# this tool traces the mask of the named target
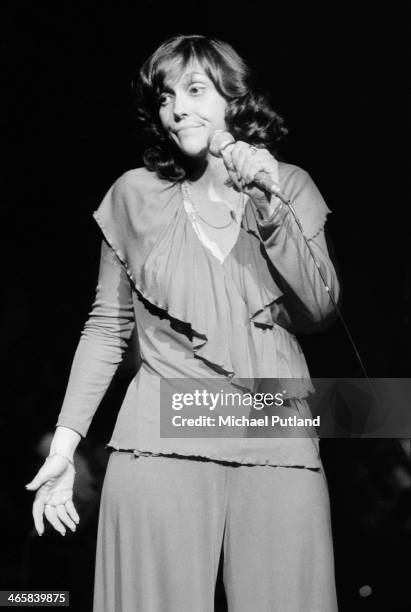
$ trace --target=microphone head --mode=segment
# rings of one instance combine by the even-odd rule
[[[223,149],[227,146],[235,143],[233,136],[229,132],[222,130],[216,130],[211,137],[209,146],[209,150],[212,155],[216,157],[221,157]]]

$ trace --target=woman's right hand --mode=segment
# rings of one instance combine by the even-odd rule
[[[43,535],[44,529],[43,513],[49,522],[61,535],[65,535],[67,526],[74,532],[80,519],[72,501],[75,472],[73,465],[63,456],[57,454],[48,457],[32,481],[25,486],[27,490],[36,491],[35,498],[32,511],[35,527],[39,535]]]

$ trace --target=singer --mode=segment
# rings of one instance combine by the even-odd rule
[[[334,312],[330,292],[338,299],[338,280],[328,253],[323,229],[329,210],[309,174],[297,166],[277,161],[277,146],[287,131],[265,96],[254,88],[249,68],[229,44],[197,35],[175,37],[163,43],[142,66],[136,84],[138,115],[145,146],[144,167],[128,171],[113,184],[94,216],[102,232],[100,267],[95,300],[78,345],[49,457],[27,488],[36,492],[33,514],[37,532],[44,531],[44,516],[57,531],[74,530],[79,520],[72,498],[75,477],[73,455],[79,440],[87,434],[91,420],[121,360],[134,328],[137,332],[142,363],[127,392],[108,446],[111,451],[101,497],[95,571],[94,612],[212,612],[220,553],[224,554],[223,576],[229,612],[333,612],[337,610],[328,492],[316,437],[291,437],[276,431],[258,438],[249,428],[242,437],[209,438],[166,438],[160,436],[160,379],[187,378],[215,381],[215,389],[232,392],[248,388],[252,379],[261,391],[279,378],[293,381],[285,410],[289,416],[310,418],[307,399],[312,389],[305,359],[294,333],[318,330]],[[299,222],[287,205],[290,200]]]

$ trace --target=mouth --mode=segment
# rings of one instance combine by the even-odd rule
[[[175,134],[178,134],[183,131],[193,129],[202,127],[202,125],[198,124],[196,125],[191,125],[183,126],[174,131]]]

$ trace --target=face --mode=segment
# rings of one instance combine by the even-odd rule
[[[192,157],[204,157],[208,155],[209,140],[216,129],[226,130],[225,117],[227,102],[218,92],[213,83],[199,64],[194,62],[187,66],[181,75],[172,82],[165,81],[163,91],[160,97],[159,117],[163,127],[169,137],[185,155]]]

